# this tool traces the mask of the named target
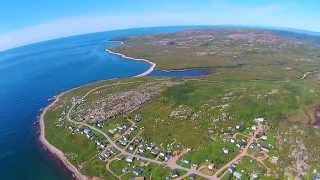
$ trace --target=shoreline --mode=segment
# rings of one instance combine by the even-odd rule
[[[143,61],[151,65],[151,67],[149,69],[142,73],[134,76],[132,77],[141,77],[145,76],[149,74],[155,69],[156,65],[157,64],[149,60],[145,59],[136,58],[130,57],[120,53],[116,52],[113,51],[107,48],[108,49],[105,49],[106,52],[110,54],[118,56],[125,59],[137,61]],[[118,42],[122,45],[124,45],[124,42],[120,41],[110,41],[113,42]]]
[[[71,173],[73,178],[77,180],[87,180],[94,179],[94,177],[92,178],[82,174],[67,158],[64,153],[49,142],[45,137],[45,126],[44,117],[45,115],[48,111],[52,107],[58,102],[60,97],[69,92],[80,87],[82,86],[79,86],[79,87],[73,88],[64,92],[63,92],[58,95],[48,99],[49,103],[49,104],[44,107],[46,108],[41,109],[40,114],[38,118],[38,126],[40,130],[39,137],[39,141],[42,146],[42,148],[50,153],[60,161],[66,169],[68,171]],[[151,67],[146,71],[140,74],[131,77],[142,77],[147,75],[151,73],[155,68],[156,64],[148,60],[129,57],[123,54],[114,52],[108,49],[105,49],[106,52],[111,54],[116,55],[129,60],[142,61],[143,61],[151,65]],[[122,46],[124,44],[121,40],[120,42]],[[109,79],[107,80],[111,80],[113,79]]]
[[[58,95],[48,99],[50,103],[44,107],[41,111],[38,122],[40,131],[39,139],[40,143],[44,149],[50,153],[55,157],[56,157],[58,161],[62,163],[62,164],[66,169],[68,171],[71,173],[73,178],[77,180],[86,180],[95,179],[95,177],[91,177],[84,175],[70,162],[62,151],[51,144],[50,143],[45,137],[45,127],[44,116],[48,111],[52,107],[58,102],[60,97],[61,97],[65,94],[82,86],[81,84],[81,86],[70,89],[59,94]],[[105,49],[106,52],[120,57],[125,59],[137,61],[142,61],[151,65],[149,69],[142,73],[131,77],[132,78],[142,77],[148,75],[155,70],[156,64],[149,60],[130,57],[120,53],[114,52],[109,49]],[[104,81],[118,79],[120,78],[111,78],[113,79],[101,80],[95,82]],[[183,71],[187,69],[179,69],[181,70],[170,70],[172,71]],[[125,44],[121,41],[118,41],[121,45]],[[115,42],[116,41],[111,41],[111,42]],[[92,83],[87,83],[90,84]],[[88,84],[83,84],[86,85]]]
[[[48,111],[52,107],[58,102],[60,97],[64,95],[67,91],[62,93],[57,96],[55,96],[53,101],[48,104],[41,112],[40,116],[39,117],[39,125],[40,131],[39,140],[43,148],[50,153],[56,157],[63,165],[69,172],[71,172],[73,178],[79,180],[89,180],[90,178],[84,175],[70,162],[62,151],[54,146],[55,145],[50,144],[45,137],[45,126],[44,117],[45,115]]]
[[[148,75],[155,70],[158,70],[166,72],[181,72],[191,70],[206,70],[208,73],[206,75],[212,74],[213,73],[211,68],[207,67],[194,67],[179,69],[156,69],[156,63],[155,63],[150,60],[146,59],[136,58],[130,57],[126,55],[121,53],[115,52],[107,48],[106,47],[105,51],[110,54],[114,55],[119,56],[126,59],[138,61],[143,61],[151,65],[151,67],[146,71],[145,72],[135,76],[131,76],[134,77],[142,77]],[[109,42],[121,43],[120,44],[119,46],[121,46],[125,44],[123,41],[110,40]]]

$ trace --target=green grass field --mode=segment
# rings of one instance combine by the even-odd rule
[[[255,41],[249,46],[246,41],[230,41],[223,38],[229,37],[228,32],[223,33],[221,38],[207,42],[201,38],[203,34],[183,33],[129,38],[124,41],[126,45],[112,50],[124,53],[130,56],[152,59],[159,68],[177,69],[201,67],[209,68],[214,73],[204,77],[186,78],[134,78],[99,82],[86,85],[68,92],[62,97],[56,108],[52,109],[45,115],[46,137],[50,143],[63,151],[72,163],[80,169],[86,175],[107,178],[114,178],[106,169],[106,163],[96,159],[98,151],[94,143],[83,135],[71,133],[67,126],[71,125],[67,123],[62,127],[55,126],[62,112],[71,106],[70,98],[82,96],[93,88],[100,87],[96,92],[89,95],[86,104],[78,108],[88,108],[98,99],[102,99],[116,92],[122,92],[131,90],[140,85],[158,81],[179,82],[153,98],[137,110],[105,121],[102,131],[107,132],[111,129],[124,124],[130,125],[128,118],[133,120],[137,113],[144,119],[136,124],[143,129],[141,137],[148,143],[153,143],[162,149],[169,149],[174,152],[180,152],[187,149],[192,149],[179,159],[190,160],[190,165],[182,165],[188,167],[192,164],[205,165],[212,162],[217,170],[231,160],[239,153],[239,148],[235,144],[250,137],[250,128],[256,124],[255,118],[263,117],[265,121],[267,140],[257,142],[272,146],[268,153],[269,157],[263,161],[271,170],[271,176],[266,176],[266,168],[262,167],[257,161],[246,157],[242,159],[238,165],[238,169],[243,171],[245,179],[256,173],[263,179],[301,177],[305,179],[311,179],[320,170],[319,141],[320,135],[319,130],[313,127],[314,120],[313,116],[314,108],[319,105],[320,85],[315,75],[301,79],[305,73],[319,69],[320,65],[319,53],[310,41],[302,41],[302,44],[289,35],[277,39],[276,43]],[[143,176],[159,179],[169,176],[172,170],[150,164],[144,168]],[[112,171],[123,179],[129,179],[133,174],[122,174],[122,169],[128,166],[127,162],[115,160],[111,164]],[[260,149],[257,147],[248,151],[254,156],[259,154]],[[298,170],[295,166],[296,162],[305,166],[305,170]],[[173,45],[163,45],[168,39],[174,41]],[[234,179],[231,174],[226,174],[223,179]],[[194,37],[191,44],[184,39]],[[275,38],[274,35],[263,34],[269,38]],[[273,158],[278,158],[278,162],[271,162]],[[222,150],[226,148],[229,152],[225,154]],[[303,156],[303,160],[299,162],[299,156]],[[233,137],[236,143],[229,142]]]

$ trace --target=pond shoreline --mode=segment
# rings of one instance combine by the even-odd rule
[[[43,149],[47,151],[60,162],[65,169],[72,174],[73,178],[77,180],[86,180],[95,179],[95,177],[89,177],[81,173],[76,166],[75,166],[70,162],[62,151],[51,144],[50,143],[45,137],[45,126],[44,117],[47,112],[58,102],[60,97],[69,92],[80,87],[82,86],[79,86],[79,87],[73,88],[64,92],[60,93],[60,94],[49,99],[49,103],[45,108],[40,111],[40,115],[38,118],[38,126],[40,131],[39,136],[39,141]],[[119,56],[125,59],[139,61],[143,61],[151,65],[151,67],[146,71],[140,74],[130,77],[132,78],[143,77],[149,75],[153,76],[152,75],[152,71],[153,73],[155,71],[156,64],[152,62],[149,60],[130,57],[120,53],[114,52],[109,49],[105,49],[106,52],[115,55]],[[204,72],[205,73],[201,75],[208,75],[215,72],[208,68],[188,68],[186,69],[161,70],[160,71],[171,73],[172,72],[185,72],[189,71],[200,70]],[[164,78],[166,75],[163,75]],[[108,79],[111,80],[115,80],[113,79]],[[123,42],[119,43],[123,44]],[[168,74],[167,77],[170,76]],[[189,77],[193,77],[195,76],[191,76]],[[186,77],[188,77],[187,74]],[[86,85],[88,84],[83,84]]]

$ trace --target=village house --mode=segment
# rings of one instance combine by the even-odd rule
[[[276,164],[278,162],[279,158],[280,157],[272,156],[271,159],[271,163]]]
[[[258,175],[256,173],[252,173],[250,176],[252,180],[258,179]]]
[[[91,129],[87,128],[84,128],[83,130],[83,134],[86,135],[87,138],[91,138],[93,135]]]
[[[134,152],[134,147],[133,146],[129,146],[128,149],[128,150],[132,152],[133,150]]]
[[[229,173],[232,174],[236,171],[236,166],[237,165],[233,164],[229,166],[231,167],[228,168]]]
[[[154,154],[152,155],[157,156],[159,153],[159,149],[158,148],[154,148],[151,150],[151,154]]]
[[[214,168],[214,164],[209,164],[208,167],[208,168],[211,172]]]
[[[102,127],[104,126],[102,122],[97,122],[96,126],[100,128],[104,128]]]
[[[242,176],[242,174],[240,172],[236,171],[233,173],[233,175],[235,178],[240,180]]]
[[[253,131],[256,131],[257,127],[255,125],[251,127],[252,132]]]
[[[134,157],[132,156],[127,156],[126,161],[126,162],[131,163],[134,161]]]
[[[138,122],[142,121],[143,119],[141,114],[136,114],[134,118],[135,121]]]
[[[134,168],[136,169],[133,169],[132,173],[136,176],[138,176],[142,174],[143,173],[143,169],[139,168]]]
[[[189,164],[191,162],[189,160],[185,160],[185,159],[180,162],[183,162],[185,164]]]
[[[320,180],[320,174],[318,174],[314,176],[313,179],[314,180]]]
[[[259,117],[261,118],[256,118],[253,120],[257,123],[263,123],[264,122],[264,118],[263,118]]]
[[[123,137],[117,141],[122,145],[123,146],[129,145],[128,144],[129,142],[127,138],[125,137]]]
[[[179,177],[179,176],[178,172],[174,170],[173,172],[172,170],[171,177],[171,178],[175,178]]]
[[[142,148],[138,148],[138,153],[143,154],[145,150]]]
[[[113,135],[119,130],[116,128],[112,129],[111,128],[108,132],[112,135]]]
[[[129,171],[127,167],[124,168],[123,167],[121,171],[123,174],[127,174]]]
[[[229,150],[226,148],[224,148],[222,149],[224,154],[229,154]]]

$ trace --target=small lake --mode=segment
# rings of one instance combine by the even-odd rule
[[[194,77],[205,76],[209,74],[210,74],[210,70],[205,68],[196,68],[194,69],[173,70],[166,70],[156,69],[152,72],[148,75],[150,76],[157,77],[181,77],[179,78],[186,77]]]
[[[59,180],[70,179],[70,176],[52,159],[48,155],[43,149],[39,147],[37,129],[35,124],[39,110],[48,104],[48,99],[66,90],[92,82],[99,80],[117,78],[122,78],[134,76],[142,73],[149,69],[150,65],[142,61],[134,61],[126,59],[106,53],[106,49],[120,44],[108,40],[122,36],[135,35],[139,35],[170,32],[186,29],[185,27],[172,27],[168,28],[158,28],[136,29],[106,32],[84,35],[49,41],[5,51],[0,53],[0,179],[50,180]],[[198,74],[195,72],[171,72],[170,75],[179,76],[186,74]],[[166,74],[161,71],[157,70],[152,74],[157,76]]]

